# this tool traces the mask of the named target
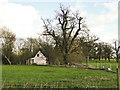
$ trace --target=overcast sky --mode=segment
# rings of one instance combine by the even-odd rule
[[[74,10],[78,10],[81,12],[81,16],[83,16],[84,17],[88,27],[91,31],[91,32],[101,38],[100,39],[100,40],[105,42],[112,43],[113,41],[113,39],[117,39],[118,37],[118,2],[116,1],[111,0],[110,2],[34,2],[29,2],[29,0],[26,2],[15,2],[18,0],[14,0],[14,2],[9,2],[6,0],[0,0],[0,28],[4,27],[2,26],[7,26],[11,31],[15,33],[17,37],[25,38],[30,37],[38,37],[38,34],[36,33],[42,33],[43,29],[42,27],[43,25],[41,19],[41,17],[46,18],[50,18],[52,19],[56,15],[55,10],[57,10],[59,9],[59,5],[60,3],[67,7],[70,6],[71,9]]]

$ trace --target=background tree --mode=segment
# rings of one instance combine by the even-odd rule
[[[103,45],[103,49],[104,51],[103,52],[105,53],[103,53],[106,61],[107,57],[109,62],[110,62],[110,57],[111,59],[114,53],[113,51],[113,47],[110,45],[106,43]]]
[[[103,50],[103,44],[101,42],[97,44],[97,55],[100,62],[102,56]]]
[[[119,52],[120,46],[118,46],[119,42],[120,41],[115,40],[114,43],[115,46],[114,47],[115,52],[116,56],[116,61],[118,64],[119,60]]]
[[[82,50],[84,54],[86,57],[86,66],[88,66],[88,62],[90,57],[91,56],[94,49],[95,44],[96,45],[95,41],[99,40],[97,39],[99,38],[94,35],[90,35],[89,32],[85,35],[87,36],[83,36],[79,38],[79,44],[82,48]]]
[[[97,59],[97,44],[98,43],[94,42],[92,47],[91,50],[90,55],[90,59],[95,59],[93,60]]]
[[[4,28],[1,28],[0,34],[0,38],[2,42],[2,54],[3,60],[3,64],[14,64],[11,62],[14,62],[13,54],[13,50],[15,46],[14,47],[14,43],[16,39],[16,38],[15,34],[11,32],[10,31],[7,27],[2,27]]]
[[[34,57],[34,55],[38,52],[40,47],[39,44],[39,40],[35,38],[28,38],[21,43],[23,44],[19,51],[20,52],[18,56],[19,56],[19,61],[20,59],[19,63],[22,64],[26,64],[26,60],[30,58]]]

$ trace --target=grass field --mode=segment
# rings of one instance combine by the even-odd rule
[[[80,68],[71,68],[59,67],[41,66],[33,66],[15,65],[10,65],[12,66],[7,65],[3,65],[2,68],[2,76],[3,82],[2,80],[3,88],[117,88],[117,82],[116,73],[108,72],[100,70],[99,71],[95,70],[84,69]]]
[[[103,67],[104,66],[106,68],[110,68],[114,71],[116,71],[116,68],[118,68],[118,63],[115,61],[117,60],[111,59],[110,63],[107,59],[107,61],[103,60],[100,60],[100,62],[97,58],[96,60],[90,60],[88,65],[89,65],[95,68],[99,68],[99,69]]]

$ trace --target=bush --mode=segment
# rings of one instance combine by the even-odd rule
[[[70,64],[81,63],[85,61],[85,55],[81,52],[83,51],[78,50],[80,51],[74,52],[68,56],[68,61]]]

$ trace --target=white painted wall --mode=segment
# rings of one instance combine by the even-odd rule
[[[46,65],[47,64],[46,59],[46,58],[40,51],[34,56],[36,57],[30,58],[29,61],[28,59],[26,64],[32,64],[34,63],[38,65]],[[35,59],[34,60],[34,61],[31,60]],[[29,62],[30,62],[31,63],[29,63]]]

